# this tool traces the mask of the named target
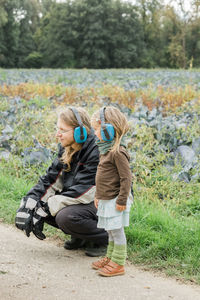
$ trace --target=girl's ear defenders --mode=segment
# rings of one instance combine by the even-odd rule
[[[112,124],[106,123],[105,122],[105,111],[106,107],[104,107],[100,109],[100,113],[101,129],[101,136],[104,141],[112,141],[114,138],[115,134],[115,130]]]
[[[74,129],[74,139],[76,143],[84,143],[86,141],[87,137],[87,131],[85,127],[84,127],[80,116],[77,109],[74,107],[70,107],[70,108],[73,112],[78,122],[79,126]]]

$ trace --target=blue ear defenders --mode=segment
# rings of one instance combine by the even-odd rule
[[[115,131],[113,125],[108,123],[105,123],[105,111],[106,107],[104,107],[100,109],[100,113],[101,129],[101,136],[104,141],[111,141],[113,140],[115,135]]]
[[[87,131],[85,127],[85,125],[84,127],[80,116],[77,109],[74,107],[70,107],[70,108],[73,112],[78,122],[79,126],[74,129],[74,138],[75,142],[81,144],[79,143],[84,143],[86,141],[87,137]]]

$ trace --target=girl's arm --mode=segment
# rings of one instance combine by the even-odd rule
[[[98,203],[99,201],[96,197],[94,200],[94,204],[97,209],[98,207]]]
[[[116,208],[120,210],[124,210],[123,206],[127,207],[126,206],[127,200],[130,193],[131,188],[132,184],[132,176],[130,168],[129,160],[129,156],[125,149],[122,149],[121,147],[120,152],[118,152],[114,153],[113,159],[117,169],[119,175],[120,181],[120,190],[116,203],[118,205]],[[122,206],[121,209],[119,206]]]
[[[126,209],[126,205],[122,205],[116,204],[116,210],[120,211],[124,211]]]

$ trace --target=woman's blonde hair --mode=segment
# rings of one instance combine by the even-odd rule
[[[74,113],[70,107],[68,107],[64,110],[61,110],[58,115],[58,119],[59,118],[67,125],[73,127],[71,128],[75,128],[79,126],[79,124]],[[71,163],[73,155],[82,148],[82,144],[76,144],[76,146],[77,147],[73,148],[70,146],[65,147],[65,149],[61,159],[62,162],[67,165],[67,169],[65,171],[69,172],[71,169],[70,163]],[[87,134],[90,134],[91,129],[90,118],[87,112],[84,108],[80,107],[76,107],[76,109],[78,112],[82,121],[83,125],[86,128]]]
[[[119,151],[119,149],[122,137],[128,132],[129,128],[128,120],[127,119],[125,115],[117,108],[113,106],[107,106],[105,110],[104,111],[104,115],[105,123],[109,123],[112,124],[115,130],[115,133],[114,144],[112,147],[111,151],[114,152]],[[96,111],[92,116],[92,123],[95,122],[98,124],[100,124],[100,111]]]

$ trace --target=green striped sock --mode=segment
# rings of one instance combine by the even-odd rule
[[[111,259],[113,251],[114,245],[114,241],[110,241],[108,244],[106,256]]]
[[[118,245],[114,244],[114,249],[112,255],[111,260],[119,265],[124,265],[126,260],[127,252],[127,248],[126,244],[122,245]]]

